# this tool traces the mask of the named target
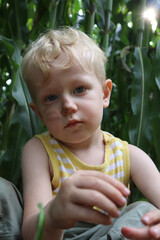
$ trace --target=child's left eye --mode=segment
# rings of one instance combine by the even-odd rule
[[[46,101],[48,102],[52,102],[56,100],[58,97],[59,96],[54,95],[50,95],[46,97]]]
[[[85,87],[81,86],[76,88],[75,87],[74,93],[81,93],[85,91],[87,89]]]

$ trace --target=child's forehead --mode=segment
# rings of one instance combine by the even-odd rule
[[[52,67],[48,72],[49,73],[45,76],[43,75],[41,71],[37,71],[37,72],[35,75],[36,82],[33,85],[33,87],[38,88],[42,88],[48,86],[46,85],[50,85],[51,82],[56,84],[59,83],[63,83],[67,82],[67,84],[71,84],[72,83],[73,85],[79,82],[84,83],[88,80],[86,79],[92,79],[97,78],[97,77],[93,70],[92,71],[88,70],[85,70],[80,64],[76,63],[74,63],[71,67],[64,69],[60,68],[60,69]]]
[[[69,79],[74,79],[74,78],[78,80],[80,77],[81,79],[85,76],[90,75],[95,75],[93,68],[91,69],[86,68],[82,66],[82,65],[75,61],[72,65],[66,68],[56,68],[52,67],[48,73],[48,74],[44,80],[45,81],[53,80],[58,77],[59,79],[70,76],[69,77]]]

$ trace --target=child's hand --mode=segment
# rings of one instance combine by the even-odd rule
[[[95,171],[88,171],[78,171],[70,177],[64,182],[55,199],[49,204],[49,208],[50,218],[55,227],[61,229],[65,229],[73,227],[75,223],[79,221],[84,222],[88,222],[98,224],[103,224],[108,225],[112,223],[111,218],[114,217],[115,218],[119,216],[119,212],[118,208],[124,206],[126,202],[126,198],[130,193],[128,189],[121,183],[117,180],[105,174]],[[94,205],[108,213],[104,214],[99,211],[93,209]]]
[[[122,228],[122,232],[125,237],[130,239],[137,240],[149,240],[156,239],[160,240],[160,210],[158,209],[156,209],[149,212],[143,216],[142,221],[146,226],[146,227],[135,229],[136,228],[124,227]]]

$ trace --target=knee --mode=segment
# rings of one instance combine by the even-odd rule
[[[145,201],[138,201],[134,203],[132,203],[136,206],[140,206],[145,208],[149,208],[147,207],[151,208],[155,208],[155,206],[149,202]]]
[[[147,211],[145,212],[152,210],[156,208],[154,205],[146,201],[140,201],[138,202],[137,202],[140,208],[144,209],[145,210]]]
[[[133,210],[138,212],[139,213],[143,214],[143,215],[148,212],[156,208],[155,206],[150,203],[146,201],[138,201],[136,202],[135,202],[129,205],[128,205],[127,209],[128,207],[127,211]]]

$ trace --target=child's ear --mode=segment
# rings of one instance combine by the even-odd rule
[[[41,115],[35,103],[33,102],[32,101],[29,105],[31,109],[35,112],[40,119],[42,119]]]
[[[107,108],[109,106],[110,98],[112,87],[112,81],[109,79],[107,79],[103,84],[103,108]]]

